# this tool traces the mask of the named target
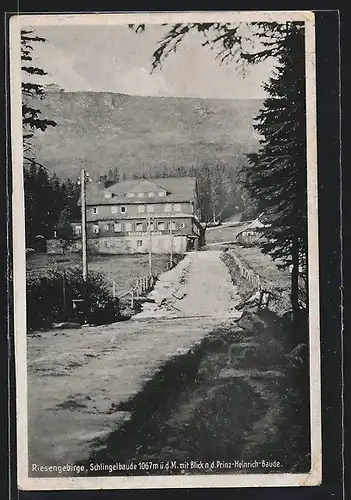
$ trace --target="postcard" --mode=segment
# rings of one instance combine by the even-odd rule
[[[19,14],[10,19],[10,70],[14,296],[18,487],[22,490],[49,490],[299,486],[320,485],[322,478],[318,253],[315,40],[314,13],[306,11],[167,12],[169,13]]]

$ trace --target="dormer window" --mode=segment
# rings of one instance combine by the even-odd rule
[[[138,196],[139,198],[144,197],[144,193],[140,192],[139,191]]]
[[[148,192],[148,197],[154,197],[155,195],[155,193],[153,192]]]
[[[165,191],[161,191],[157,193],[159,194],[158,195],[161,197],[165,196],[166,195]]]
[[[129,198],[131,198],[135,196],[135,193],[128,193],[125,195]]]
[[[107,192],[107,193],[104,194],[104,198],[106,198],[107,199],[112,197],[112,193]]]

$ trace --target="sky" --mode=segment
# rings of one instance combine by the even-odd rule
[[[48,77],[40,77],[40,83],[55,83],[66,91],[97,91],[116,92],[133,95],[197,97],[204,98],[225,98],[230,99],[261,98],[265,96],[261,84],[270,77],[273,65],[271,60],[250,68],[246,76],[241,75],[233,63],[222,64],[215,58],[216,52],[200,45],[203,39],[199,33],[192,33],[184,39],[176,53],[170,55],[163,64],[162,68],[151,72],[152,55],[166,29],[160,25],[148,25],[145,33],[137,34],[125,25],[95,26],[67,26],[34,26],[34,34],[46,38],[46,43],[34,43],[33,63],[44,69],[48,73]]]

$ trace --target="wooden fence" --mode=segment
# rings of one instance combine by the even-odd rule
[[[290,293],[289,289],[282,289],[277,282],[274,282],[260,275],[251,268],[247,262],[235,253],[235,249],[230,249],[228,252],[230,256],[234,261],[237,267],[239,274],[245,279],[251,283],[256,292],[253,296],[258,307],[258,310],[270,307],[271,310],[280,313],[283,311],[288,311],[290,308]]]
[[[263,287],[262,281],[260,275],[257,273],[244,262],[234,251],[230,251],[230,255],[233,259],[235,263],[239,270],[241,276],[250,282],[257,290],[262,291]]]
[[[123,298],[130,296],[130,307],[134,310],[135,300],[141,296],[148,293],[153,287],[158,277],[158,273],[156,273],[151,276],[145,276],[136,280],[133,286],[128,290],[124,292],[118,297],[119,301]]]

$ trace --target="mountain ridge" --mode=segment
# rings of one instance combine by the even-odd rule
[[[103,92],[72,92],[49,90],[44,100],[36,101],[33,106],[41,110],[43,117],[54,120],[57,124],[55,128],[49,127],[45,132],[37,131],[33,143],[33,152],[38,161],[62,178],[74,178],[78,176],[81,168],[85,167],[93,178],[107,172],[110,167],[118,167],[120,173],[131,177],[134,172],[152,174],[165,167],[187,167],[211,163],[225,163],[236,169],[245,162],[245,155],[258,147],[258,140],[252,128],[252,121],[262,105],[262,99],[208,99],[192,97],[173,97],[137,96],[119,93]]]

